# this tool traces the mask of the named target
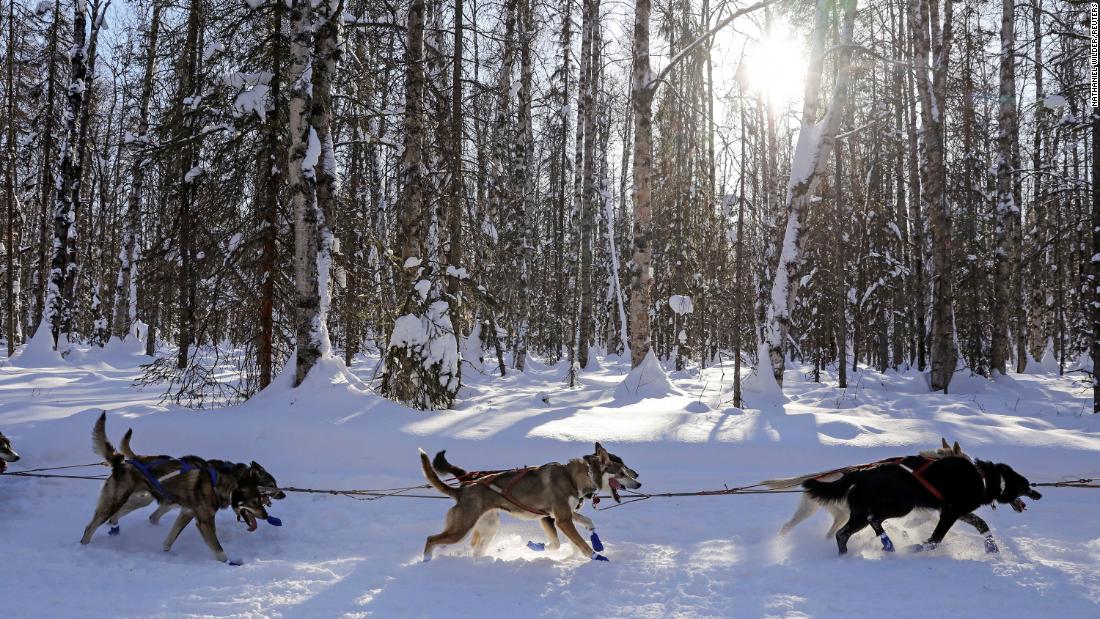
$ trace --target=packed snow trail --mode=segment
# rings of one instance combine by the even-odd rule
[[[214,562],[193,528],[186,529],[170,554],[159,549],[168,526],[153,527],[141,511],[123,519],[118,537],[101,530],[86,548],[76,543],[97,499],[98,481],[0,478],[0,579],[7,616],[120,617],[436,617],[440,616],[779,617],[925,616],[946,610],[959,617],[1094,616],[1100,611],[1100,491],[1050,488],[1024,512],[982,509],[1002,552],[986,554],[982,538],[966,526],[955,526],[943,546],[931,552],[886,554],[870,532],[853,537],[846,558],[824,537],[828,517],[816,516],[781,538],[775,533],[798,504],[794,494],[651,499],[605,512],[583,511],[597,523],[610,564],[575,557],[566,543],[556,552],[533,552],[525,543],[544,540],[538,524],[505,518],[487,557],[474,559],[465,544],[442,549],[430,564],[419,561],[425,536],[441,531],[446,500],[360,500],[320,495],[293,495],[270,508],[284,527],[262,526],[251,535],[225,511],[218,518],[219,536],[230,556],[246,563],[237,569]],[[117,349],[42,368],[0,367],[0,427],[24,458],[13,470],[90,462],[90,429],[101,409],[109,410],[107,431],[115,441],[130,426],[138,453],[195,454],[263,464],[285,486],[325,488],[388,488],[423,484],[415,449],[447,449],[450,460],[471,470],[533,465],[589,454],[598,439],[641,474],[642,492],[673,492],[747,485],[769,478],[882,459],[938,445],[942,435],[980,458],[1007,462],[1033,481],[1100,476],[1100,420],[1088,414],[1087,393],[1070,379],[1048,374],[1013,376],[995,381],[957,376],[950,396],[929,394],[920,374],[858,372],[847,390],[809,382],[798,369],[788,370],[782,397],[747,380],[744,411],[729,407],[730,368],[672,374],[664,392],[621,393],[629,363],[603,357],[574,390],[563,387],[564,368],[531,363],[527,373],[502,379],[467,370],[458,411],[412,412],[377,396],[364,385],[375,360],[362,359],[346,373],[338,362],[324,361],[296,391],[285,374],[271,388],[241,406],[200,412],[159,404],[157,390],[132,388],[141,355]],[[885,523],[898,548],[924,540],[934,524],[927,514]]]

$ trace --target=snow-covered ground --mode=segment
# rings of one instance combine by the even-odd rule
[[[139,512],[126,519],[117,538],[102,529],[87,548],[76,543],[97,499],[97,482],[0,477],[0,615],[15,617],[438,617],[442,616],[763,617],[955,616],[960,617],[1096,617],[1100,611],[1100,491],[1050,488],[1024,512],[982,510],[1003,550],[988,556],[974,530],[958,525],[939,549],[923,554],[885,554],[869,531],[852,539],[850,556],[838,557],[834,541],[823,539],[828,519],[820,514],[781,539],[775,533],[797,505],[798,495],[656,498],[594,514],[610,563],[589,562],[564,548],[548,556],[526,549],[525,540],[542,538],[538,524],[505,519],[487,557],[474,559],[465,545],[446,548],[430,564],[419,561],[425,536],[440,531],[448,500],[386,498],[378,501],[296,494],[272,507],[285,524],[249,533],[225,511],[219,517],[219,535],[230,556],[245,560],[241,568],[216,563],[192,526],[167,554],[159,549],[168,526],[152,527]],[[1009,463],[1033,481],[1100,476],[1100,420],[1089,413],[1089,396],[1078,382],[1046,373],[988,380],[957,375],[951,396],[929,395],[921,374],[862,371],[851,377],[848,390],[837,390],[832,376],[815,385],[803,371],[789,370],[783,400],[750,383],[744,411],[730,407],[731,368],[671,374],[671,384],[640,389],[645,398],[619,386],[628,368],[618,359],[601,358],[573,390],[565,387],[562,368],[533,364],[526,374],[499,379],[465,368],[467,387],[455,412],[412,412],[380,398],[362,382],[375,365],[367,359],[343,373],[338,362],[326,362],[296,391],[284,379],[241,406],[200,412],[158,404],[159,391],[132,388],[141,357],[117,346],[70,362],[0,366],[0,427],[25,458],[11,470],[93,462],[88,432],[100,410],[109,410],[108,433],[116,440],[131,426],[137,451],[261,461],[285,487],[384,488],[422,484],[415,448],[447,449],[452,462],[471,469],[502,468],[571,458],[589,452],[597,439],[642,474],[643,492],[714,489],[910,453],[937,445],[941,436],[960,441],[971,455]],[[923,540],[933,527],[929,515],[886,523],[898,547]]]

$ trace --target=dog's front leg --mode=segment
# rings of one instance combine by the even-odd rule
[[[197,518],[196,525],[200,532],[204,540],[219,562],[228,562],[228,558],[217,538],[213,515],[204,515]]]
[[[950,529],[959,518],[958,514],[945,510],[941,512],[939,521],[932,534],[925,543],[917,545],[914,549],[916,551],[929,550],[934,548],[941,543]]]
[[[591,544],[595,551],[600,552],[604,550],[603,544],[596,532],[594,524],[592,520],[578,512],[574,512],[573,517],[574,521],[578,522],[587,529],[589,530],[590,534]]]
[[[975,528],[979,534],[983,535],[985,546],[987,553],[998,553],[999,549],[994,539],[986,522],[975,514],[971,513],[960,517],[959,519]]]
[[[172,546],[182,531],[191,521],[195,517],[192,511],[185,509],[181,509],[180,513],[168,534],[163,544],[163,550],[166,552],[170,551]]]
[[[570,511],[559,516],[555,516],[555,521],[558,527],[573,544],[575,548],[588,557],[594,560],[599,560],[606,561],[607,559],[593,550],[578,532],[572,520],[573,513],[570,509]]]

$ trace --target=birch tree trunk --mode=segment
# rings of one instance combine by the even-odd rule
[[[930,387],[932,391],[947,391],[957,363],[954,332],[951,244],[952,224],[945,183],[944,127],[942,113],[945,104],[948,66],[953,28],[953,1],[945,1],[941,23],[939,0],[918,0],[912,4],[913,14],[911,20],[914,44],[916,85],[921,107],[921,198],[929,219],[932,236],[932,263],[933,269],[930,360],[931,364]],[[930,53],[932,64],[930,82],[929,63]]]
[[[514,201],[515,219],[519,227],[519,245],[516,257],[517,281],[517,306],[515,347],[513,353],[513,366],[519,371],[524,372],[527,354],[530,312],[530,245],[533,234],[529,211],[534,199],[535,184],[534,155],[534,142],[532,116],[532,48],[535,43],[533,0],[520,0],[518,20],[520,26],[520,85],[518,95],[518,126],[520,131],[517,150],[516,174],[517,186],[522,187],[519,197]]]
[[[633,225],[634,241],[630,284],[629,331],[632,367],[638,367],[649,353],[652,345],[650,317],[652,278],[652,182],[653,178],[652,127],[652,104],[655,87],[650,62],[650,0],[635,0],[634,38],[632,48],[631,97],[631,111],[634,121],[633,177],[634,181],[632,196],[634,215]]]
[[[599,71],[599,42],[596,35],[599,16],[599,0],[584,0],[582,23],[581,86],[583,129],[579,135],[583,135],[583,163],[581,167],[580,220],[580,265],[577,288],[579,297],[578,340],[576,347],[576,360],[579,368],[586,368],[589,360],[589,349],[593,339],[592,328],[594,293],[592,286],[593,250],[596,220],[596,172],[595,168],[596,130],[595,122],[596,104],[595,98]]]
[[[1014,0],[1002,0],[999,106],[996,166],[997,184],[994,217],[994,254],[996,274],[994,278],[993,329],[991,356],[991,371],[1005,375],[1010,353],[1009,330],[1010,312],[1014,312],[1013,304],[1018,304],[1020,299],[1012,299],[1012,259],[1017,250],[1011,246],[1014,236],[1011,232],[1014,218],[1018,217],[1019,211],[1015,202],[1013,188],[1013,140],[1015,136],[1016,106],[1014,66],[1015,35],[1014,26]]]
[[[803,113],[791,176],[787,190],[787,223],[766,314],[765,339],[773,374],[778,385],[782,386],[785,366],[785,345],[790,322],[790,312],[797,298],[799,281],[792,277],[801,259],[802,225],[828,159],[838,127],[843,116],[852,50],[851,45],[857,0],[845,0],[840,49],[837,64],[837,75],[830,105],[821,121],[817,122],[817,108],[823,64],[824,46],[830,2],[826,0],[818,0],[813,43],[805,88]]]

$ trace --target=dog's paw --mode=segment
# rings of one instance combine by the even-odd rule
[[[243,561],[240,559],[228,559],[224,562],[230,566],[238,567],[243,565]]]
[[[932,542],[924,542],[926,543],[917,544],[910,546],[909,549],[911,552],[918,553],[935,549],[939,545]]]
[[[895,547],[892,541],[889,536],[884,532],[879,538],[881,542],[883,547],[883,551],[888,552],[895,552]]]
[[[995,553],[999,553],[999,548],[994,539],[992,535],[986,535],[984,539],[984,544],[986,552],[991,554]]]
[[[609,562],[609,559],[602,555],[594,551],[591,556],[591,560],[598,561]]]
[[[108,535],[112,536],[116,536],[120,534],[120,526],[116,526],[109,527],[108,534]]]
[[[544,552],[546,544],[541,542],[528,541],[526,545],[530,550],[538,552]]]
[[[601,540],[595,530],[592,530],[590,538],[592,547],[595,551],[600,552],[604,550],[604,546]]]

